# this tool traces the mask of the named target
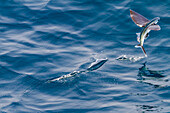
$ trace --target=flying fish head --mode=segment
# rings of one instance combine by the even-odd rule
[[[160,17],[155,17],[157,18],[152,19],[152,24],[157,24],[160,19]]]

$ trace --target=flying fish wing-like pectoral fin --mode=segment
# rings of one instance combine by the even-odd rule
[[[140,33],[136,33],[137,37],[137,40],[140,44]]]
[[[151,27],[150,25],[148,29],[157,31],[161,29],[159,25],[151,25]]]
[[[149,20],[143,16],[136,12],[132,10],[130,10],[130,15],[135,24],[140,27],[144,27],[146,24],[150,22],[150,20]]]

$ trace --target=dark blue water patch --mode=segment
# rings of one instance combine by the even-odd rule
[[[1,80],[8,80],[9,81],[14,79],[19,76],[21,76],[21,74],[16,72],[15,71],[10,69],[10,68],[2,66],[0,68],[1,72],[0,70],[1,76]]]
[[[34,111],[35,112],[40,112],[40,110],[38,110],[27,108],[22,105],[23,104],[16,102],[14,102],[9,105],[3,108],[2,107],[3,111],[1,111],[5,113],[10,112],[17,112],[15,113],[19,112],[26,113]],[[24,107],[24,109],[22,108]],[[12,111],[12,109],[13,109],[13,110]]]
[[[159,93],[158,92],[159,96],[161,96],[163,100],[166,100],[169,98],[169,92],[166,90],[169,89],[169,85],[168,87],[165,87],[158,89]],[[168,105],[170,104],[169,102]],[[166,99],[164,99],[164,98],[165,98]]]
[[[33,40],[37,42],[48,43],[58,45],[65,43],[65,46],[70,46],[76,44],[74,45],[80,44],[78,45],[84,44],[80,41],[78,41],[72,38],[74,37],[76,38],[77,36],[73,34],[67,33],[60,31],[62,32],[57,32],[55,36],[53,33],[44,32],[40,31],[36,31],[36,35],[33,37],[32,38]],[[40,38],[36,38],[36,36],[42,37]]]
[[[6,1],[6,4],[8,4],[8,5],[4,5],[4,3],[0,3],[3,4],[0,9],[1,11],[2,9],[2,15],[5,17],[10,17],[7,19],[15,20],[13,22],[19,23],[27,20],[31,15],[29,14],[30,10],[24,6],[22,6],[17,3],[13,2],[14,3],[10,2],[10,3]],[[6,9],[6,11],[3,11],[3,9]],[[6,21],[7,23],[9,22],[7,21]],[[19,12],[21,13],[18,13]]]

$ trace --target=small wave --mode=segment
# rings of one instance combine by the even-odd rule
[[[27,1],[29,0],[14,0],[17,2],[21,3],[31,9],[34,10],[42,9],[42,8],[46,7],[46,5],[51,1],[49,0],[36,0],[38,1],[31,0]]]

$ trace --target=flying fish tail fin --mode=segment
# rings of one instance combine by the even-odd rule
[[[143,46],[141,46],[141,48],[143,52],[145,55],[146,58],[147,56],[146,52]]]
[[[142,50],[146,58],[147,56],[146,52],[144,48],[144,47],[139,44],[134,47],[139,48],[139,46]]]

